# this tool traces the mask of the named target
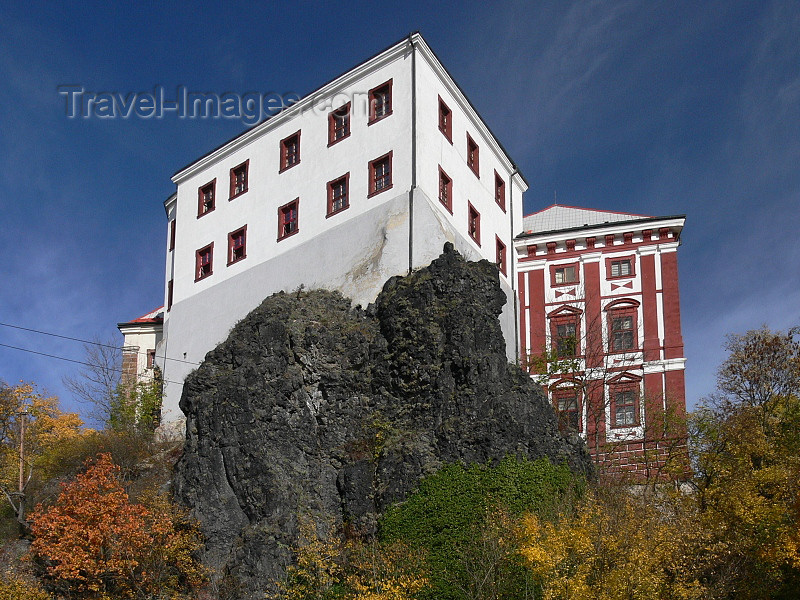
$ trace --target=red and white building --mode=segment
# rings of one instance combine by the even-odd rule
[[[675,445],[674,435],[665,440],[664,429],[674,417],[677,423],[685,412],[684,372],[685,364],[680,318],[677,253],[685,216],[653,217],[554,205],[523,218],[523,231],[515,240],[521,362],[544,384],[558,413],[561,428],[582,434],[597,463],[606,470],[639,472],[656,463]]]

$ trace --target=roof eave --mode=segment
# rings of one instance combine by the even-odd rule
[[[586,225],[574,227],[533,232],[526,232],[516,235],[515,240],[521,240],[536,237],[543,237],[578,232],[587,232],[592,230],[596,230],[612,228],[624,228],[633,225],[641,225],[648,223],[662,221],[681,221],[680,228],[682,228],[685,221],[686,215],[677,215],[657,217],[650,217],[639,219],[609,222],[600,224]]]

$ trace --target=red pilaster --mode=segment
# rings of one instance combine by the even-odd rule
[[[530,300],[530,343],[531,353],[535,355],[541,354],[546,348],[546,328],[547,320],[545,314],[545,273],[544,269],[538,269],[527,272],[528,277]]]
[[[599,262],[585,262],[584,267],[584,287],[586,330],[586,359],[587,367],[602,366],[604,352],[602,336],[603,321],[601,311],[601,292],[600,285]]]
[[[686,412],[685,389],[685,373],[683,369],[667,371],[666,376],[666,392],[667,412],[680,420],[685,416]]]
[[[519,352],[521,363],[524,367],[526,358],[527,346],[528,327],[527,318],[527,305],[525,299],[525,293],[527,277],[527,273],[520,272],[517,274],[518,280],[517,284],[518,296],[519,334],[519,341],[520,345]]]
[[[647,439],[659,438],[660,433],[654,425],[663,417],[663,391],[662,374],[660,373],[649,373],[644,376],[644,403],[646,432],[648,432]]]
[[[680,318],[680,307],[678,281],[677,252],[668,252],[661,255],[664,323],[665,329],[665,337],[664,342],[666,358],[680,358],[684,357]]]
[[[642,305],[644,336],[643,348],[644,352],[644,358],[646,362],[660,359],[659,350],[660,346],[658,332],[657,302],[655,264],[655,254],[642,255],[640,260],[642,293]]]

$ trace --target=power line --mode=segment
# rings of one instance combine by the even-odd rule
[[[6,344],[0,343],[0,347],[3,347],[38,355],[61,360],[91,367],[96,366],[87,362],[51,354],[15,346]],[[105,367],[107,370],[120,373],[124,370],[111,367]],[[163,382],[179,385],[183,385],[183,383],[164,379]]]
[[[0,322],[0,326],[7,327],[39,334],[83,343],[92,345],[119,350],[122,348],[123,352],[125,347],[120,348],[119,346],[106,344],[100,342],[87,340],[40,330],[11,324]],[[199,366],[201,364],[196,362],[175,358],[163,356],[157,356],[157,358]],[[145,356],[147,352],[137,352],[138,355]]]

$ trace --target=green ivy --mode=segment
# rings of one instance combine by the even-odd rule
[[[404,502],[389,508],[379,522],[381,540],[402,541],[415,548],[424,548],[427,552],[432,583],[423,597],[437,600],[466,598],[468,568],[463,558],[480,552],[480,533],[487,524],[486,519],[494,509],[503,509],[513,516],[529,512],[548,518],[571,508],[583,492],[584,482],[563,465],[554,465],[545,458],[533,461],[508,457],[495,465],[474,465],[466,468],[459,464],[448,465],[421,482],[417,491]],[[527,575],[519,562],[504,565],[503,576],[511,590]]]

